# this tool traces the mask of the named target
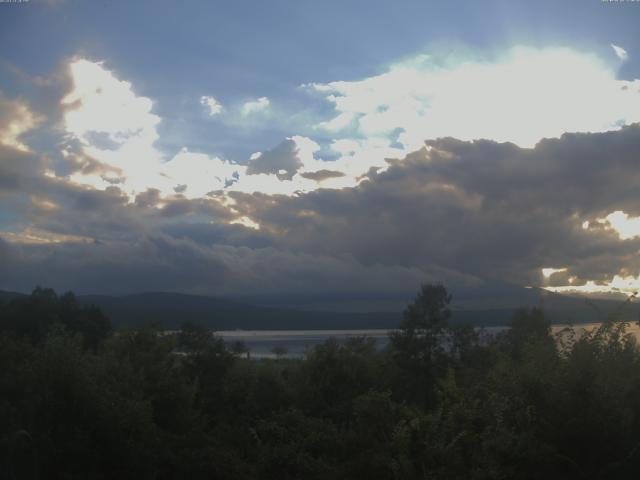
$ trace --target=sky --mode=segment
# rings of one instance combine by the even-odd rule
[[[407,294],[426,281],[471,288],[497,283],[541,287],[561,292],[630,293],[640,288],[640,28],[640,2],[588,0],[554,1],[281,1],[142,1],[131,2],[31,0],[0,5],[0,289],[28,291],[38,284],[83,293],[127,293],[158,290],[224,296],[319,295],[346,297]]]

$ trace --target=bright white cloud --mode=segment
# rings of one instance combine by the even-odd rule
[[[332,150],[343,155],[353,155],[361,149],[361,143],[353,139],[340,139],[332,142],[331,147]]]
[[[628,59],[628,55],[627,51],[623,48],[619,46],[612,43],[610,45],[614,51],[616,55],[620,60],[625,61]]]
[[[513,48],[502,56],[490,61],[482,61],[471,58],[449,59],[444,65],[426,54],[392,65],[386,73],[357,81],[343,81],[311,85],[312,89],[324,95],[335,106],[336,116],[316,126],[343,138],[380,138],[399,141],[407,152],[420,147],[426,139],[450,136],[465,140],[482,138],[515,143],[524,147],[533,147],[541,138],[561,136],[565,132],[605,131],[618,128],[622,125],[640,121],[640,81],[631,82],[616,80],[616,71],[596,57],[564,48],[539,49]]]
[[[640,237],[640,217],[631,217],[623,211],[614,211],[602,219],[598,219],[599,223],[604,224],[615,231],[621,240],[631,239],[636,237]]]
[[[567,268],[542,268],[541,270],[544,277],[547,278],[551,277],[553,274],[567,271]]]
[[[135,94],[130,83],[117,79],[102,63],[79,59],[71,63],[70,70],[75,88],[61,101],[67,109],[65,116],[65,125],[68,132],[82,143],[83,153],[120,172],[123,180],[119,186],[132,198],[137,194],[151,188],[156,188],[165,195],[173,195],[177,189],[188,198],[198,198],[206,196],[209,192],[232,187],[245,175],[246,167],[220,158],[190,151],[185,147],[167,162],[154,146],[154,142],[159,138],[157,128],[160,118],[152,113],[152,103],[150,99]],[[73,182],[103,189],[111,185],[110,179],[100,172],[85,174],[78,172],[70,177]],[[257,191],[261,191],[260,185],[254,185]]]
[[[256,192],[291,195],[318,188],[318,183],[297,174],[289,179],[282,179],[275,173],[247,174],[247,166],[184,148],[166,162],[154,145],[158,137],[157,126],[161,119],[153,113],[151,99],[135,95],[130,83],[118,79],[101,63],[77,58],[69,65],[74,88],[61,102],[67,110],[64,119],[67,132],[81,143],[84,154],[96,159],[117,174],[120,187],[133,199],[136,194],[151,188],[157,189],[164,195],[175,195],[176,189],[188,198],[200,198],[215,190],[238,191],[248,193]],[[288,139],[295,147],[291,152],[301,164],[300,173],[327,168],[326,164],[313,156],[321,148],[309,138],[294,136]],[[102,189],[113,185],[113,178],[100,171],[88,174],[78,172],[70,177],[73,182]],[[269,100],[265,96],[254,103],[249,112],[268,106]],[[353,185],[355,181],[341,178],[342,185]],[[262,154],[257,153],[251,158],[256,159]]]
[[[240,177],[245,175],[246,166],[239,165],[217,157],[210,157],[206,154],[191,152],[184,148],[168,162],[159,167],[163,176],[174,189],[176,185],[187,185],[183,193],[190,198],[197,198],[206,196],[210,191],[221,190],[237,181]]]
[[[242,105],[241,111],[243,115],[248,115],[259,112],[264,111],[268,109],[270,105],[270,100],[266,97],[261,97],[256,100],[248,101]]]
[[[622,293],[628,295],[640,291],[640,277],[636,277],[628,275],[615,275],[610,281],[597,283],[591,280],[586,282],[582,285],[571,285],[576,277],[569,277],[569,285],[552,286],[544,287],[548,290],[558,293],[565,293],[569,294],[573,293],[586,294]],[[605,217],[596,220],[595,223],[603,226],[616,232],[621,240],[629,240],[640,236],[640,217],[632,217],[622,211],[614,211]],[[542,268],[543,277],[549,279],[554,273],[567,272],[568,268]],[[587,229],[591,228],[591,222],[585,221],[582,225],[583,229]]]
[[[630,295],[640,291],[640,277],[615,275],[609,283],[596,283],[593,281],[589,281],[582,285],[574,285],[543,287],[545,289],[553,292],[569,294],[576,293],[582,294],[609,293],[620,293]]]
[[[84,154],[89,156],[110,167],[122,172],[125,181],[123,186],[130,195],[146,190],[149,186],[162,181],[157,170],[161,155],[154,147],[154,142],[158,139],[157,126],[161,118],[152,113],[152,101],[146,97],[136,96],[129,82],[119,80],[100,62],[94,62],[84,59],[76,59],[68,66],[74,87],[61,103],[66,110],[64,116],[64,125],[71,137],[80,141]],[[77,173],[70,178],[76,182],[99,188],[107,188],[111,183],[98,173],[87,175]]]
[[[202,96],[200,99],[200,103],[207,108],[210,116],[214,116],[220,114],[223,110],[223,108],[219,101],[212,96]]]
[[[359,81],[316,84],[310,87],[335,105],[336,115],[315,127],[333,134],[329,147],[340,155],[337,160],[325,161],[318,157],[320,146],[310,138],[298,135],[287,138],[296,145],[287,151],[290,158],[270,159],[271,169],[257,170],[255,162],[268,153],[278,154],[274,148],[253,155],[248,166],[184,149],[167,161],[155,147],[159,117],[153,113],[151,99],[135,94],[130,83],[119,79],[100,62],[76,59],[69,66],[75,88],[62,100],[65,108],[64,124],[70,135],[81,142],[83,153],[112,168],[123,181],[120,185],[131,197],[149,188],[156,188],[166,195],[173,195],[176,190],[190,198],[201,197],[214,190],[220,190],[292,195],[321,188],[342,188],[355,186],[370,168],[385,169],[389,158],[400,158],[422,146],[425,139],[448,136],[464,139],[487,138],[531,147],[542,137],[557,137],[567,131],[604,131],[640,120],[640,81],[619,81],[610,67],[593,56],[566,49],[535,49],[516,48],[493,60],[451,59],[443,63],[424,55],[391,66],[386,73]],[[100,173],[88,175],[76,173],[71,180],[100,188],[110,187],[114,180]],[[270,109],[270,101],[266,96],[241,104],[240,113],[245,117]],[[199,100],[212,116],[224,109],[213,96],[204,96]],[[339,175],[322,174],[328,171]]]
[[[99,62],[92,62],[85,59],[75,59],[69,66],[74,88],[61,102],[66,108],[64,119],[66,129],[82,141],[90,143],[86,136],[94,132],[107,134],[112,142],[121,145],[136,137],[148,140],[157,138],[156,127],[160,120],[158,116],[151,113],[152,103],[149,98],[136,96],[129,82],[119,80]]]
[[[255,230],[260,230],[260,225],[246,216],[242,216],[236,220],[229,222],[232,224],[239,224],[244,226]]]

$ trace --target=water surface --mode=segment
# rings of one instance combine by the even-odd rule
[[[242,341],[248,349],[252,358],[276,358],[277,356],[273,349],[281,348],[285,357],[302,357],[310,349],[317,345],[321,344],[331,337],[335,337],[339,344],[346,342],[348,338],[365,336],[374,339],[378,348],[382,348],[388,344],[388,335],[391,330],[381,329],[364,329],[360,330],[239,330],[219,331],[215,333],[227,342],[232,343],[238,341]],[[601,323],[588,323],[573,326],[578,335],[598,327]],[[636,339],[640,341],[640,325],[633,323],[628,326],[627,332],[634,334]],[[487,335],[494,335],[509,327],[486,327],[482,329]],[[555,334],[571,326],[566,324],[552,326],[552,332]]]

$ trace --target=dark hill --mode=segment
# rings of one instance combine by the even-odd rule
[[[165,328],[176,328],[186,321],[198,323],[217,330],[248,329],[357,329],[394,328],[400,319],[400,313],[387,313],[309,312],[290,309],[263,307],[219,298],[171,293],[145,293],[125,296],[80,296],[79,300],[85,304],[94,304],[100,307],[116,326],[127,326],[134,327],[157,322]]]
[[[93,304],[99,307],[111,320],[116,327],[139,327],[144,325],[157,324],[166,329],[178,328],[183,322],[194,322],[217,330],[252,329],[272,330],[295,329],[384,329],[396,327],[401,319],[403,307],[399,302],[395,311],[326,311],[322,309],[305,308],[304,302],[287,304],[284,299],[268,306],[257,304],[256,299],[234,300],[212,297],[173,293],[143,293],[119,296],[95,295],[78,295],[79,302],[86,305]],[[493,288],[480,291],[454,292],[453,323],[469,323],[480,326],[494,326],[507,324],[516,308],[523,306],[541,306],[552,323],[584,323],[600,321],[615,312],[620,312],[619,320],[636,321],[640,312],[640,305],[634,304],[623,306],[622,301],[602,300],[588,301],[584,298],[556,294],[537,289],[528,289],[512,286],[505,289]],[[6,302],[25,294],[0,291],[0,302]],[[367,298],[360,298],[361,306],[366,308]],[[329,304],[336,306],[330,299],[323,299]],[[312,299],[317,306],[318,299]]]

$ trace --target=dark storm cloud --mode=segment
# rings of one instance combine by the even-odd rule
[[[427,147],[401,160],[392,160],[385,172],[371,171],[358,187],[339,190],[321,190],[294,196],[229,193],[235,203],[228,205],[220,192],[203,199],[189,200],[180,195],[165,198],[151,188],[131,201],[116,185],[101,192],[40,174],[44,163],[34,156],[5,148],[0,170],[6,196],[20,196],[25,188],[41,202],[26,202],[19,214],[24,223],[59,235],[77,235],[89,241],[40,244],[0,244],[1,288],[30,288],[36,283],[95,292],[165,290],[218,294],[294,292],[413,292],[421,281],[441,281],[448,285],[477,285],[484,279],[526,284],[541,284],[541,267],[569,267],[569,271],[551,278],[556,285],[575,275],[579,281],[606,280],[616,273],[638,275],[640,239],[621,241],[616,233],[595,221],[618,209],[633,215],[640,215],[640,174],[637,168],[640,128],[632,125],[619,131],[595,134],[568,134],[557,140],[544,140],[531,150],[489,141],[464,142],[448,138],[427,142]],[[232,223],[245,216],[260,224],[259,231]],[[41,206],[44,200],[54,203],[56,208]],[[584,221],[591,221],[588,230],[582,227]]]
[[[377,265],[365,266],[352,258],[289,252],[270,247],[251,248],[228,245],[203,245],[165,235],[144,236],[134,242],[120,242],[66,243],[55,245],[14,245],[0,240],[0,262],[9,267],[12,275],[0,274],[0,289],[29,290],[36,283],[49,285],[59,290],[73,289],[88,292],[172,291],[211,294],[250,295],[287,292],[293,294],[354,291],[375,293],[381,291],[404,293],[414,291],[421,281],[440,279],[442,272],[426,272],[420,269]]]
[[[428,142],[427,147],[401,160],[393,160],[388,170],[380,174],[370,173],[367,180],[355,189],[317,191],[298,197],[247,195],[234,195],[244,213],[273,233],[288,247],[326,254],[350,254],[365,264],[376,262],[394,265],[426,267],[442,266],[483,278],[499,279],[525,284],[540,283],[540,268],[548,266],[570,266],[570,273],[581,279],[605,280],[625,267],[628,274],[638,275],[640,265],[636,254],[640,245],[638,239],[621,241],[615,232],[602,228],[583,229],[582,224],[605,216],[615,210],[623,210],[632,215],[640,215],[640,171],[637,166],[640,143],[640,128],[636,125],[618,131],[594,134],[565,134],[562,138],[542,141],[533,150],[487,141],[465,142],[447,138]]]

